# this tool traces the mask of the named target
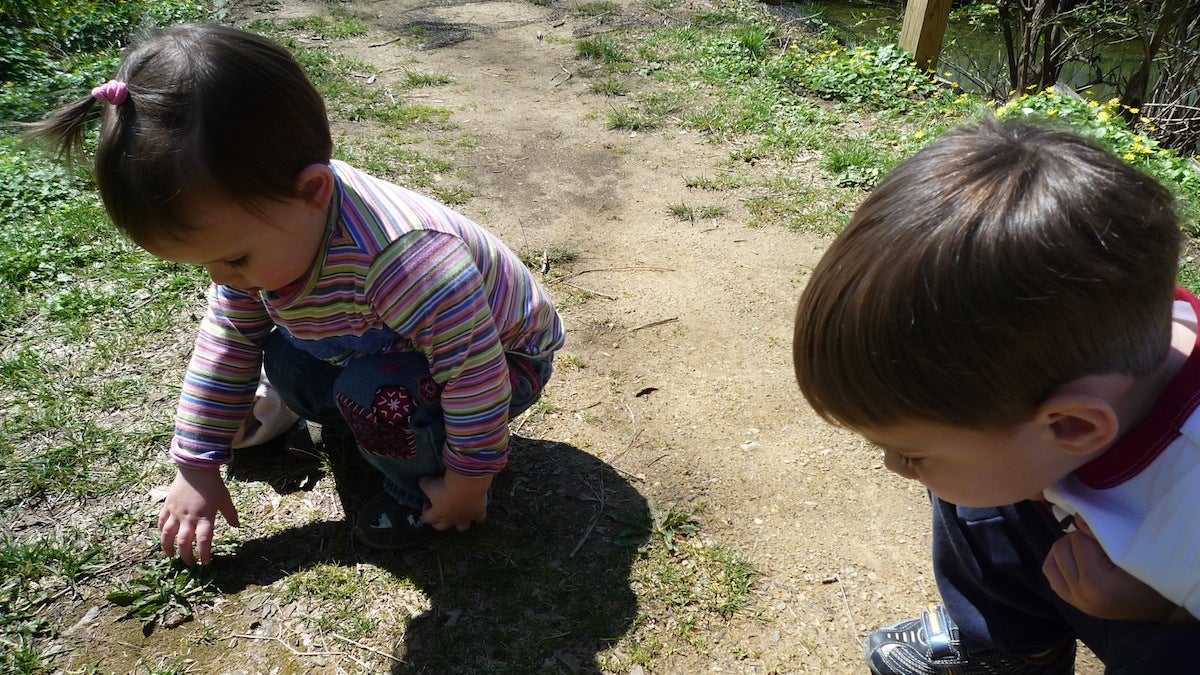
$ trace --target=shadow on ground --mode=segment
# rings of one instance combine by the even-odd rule
[[[445,534],[423,550],[397,554],[376,553],[356,544],[345,520],[318,522],[242,543],[236,554],[221,563],[216,581],[223,593],[236,593],[250,586],[266,586],[286,576],[321,563],[353,565],[366,561],[409,581],[429,597],[432,608],[412,619],[401,635],[373,635],[369,640],[374,646],[391,645],[394,673],[441,672],[599,672],[597,656],[633,627],[639,609],[631,585],[631,568],[650,531],[651,517],[646,499],[610,466],[586,452],[562,443],[514,437],[509,469],[497,476],[488,522],[467,533]],[[265,480],[282,493],[314,484],[324,469],[333,472],[345,513],[352,514],[378,489],[377,479],[353,453],[333,453],[327,467],[276,466],[255,477],[265,466],[231,466],[231,472],[241,480]]]

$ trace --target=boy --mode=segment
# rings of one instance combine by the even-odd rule
[[[1149,177],[1071,133],[991,118],[949,133],[896,168],[867,198],[815,269],[798,305],[794,350],[797,383],[822,418],[855,430],[883,449],[887,468],[926,485],[934,496],[934,573],[947,608],[933,606],[920,617],[871,634],[866,655],[874,673],[1072,673],[1075,637],[1085,641],[1113,672],[1186,672],[1200,663],[1192,644],[1200,635],[1200,538],[1194,515],[1200,507],[1200,414],[1200,350],[1195,349],[1200,300],[1174,285],[1181,245],[1180,223],[1169,192]],[[1043,495],[1078,527],[1066,535]]]

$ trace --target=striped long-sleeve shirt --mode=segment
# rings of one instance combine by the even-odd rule
[[[259,376],[263,345],[274,326],[283,328],[308,352],[331,363],[344,364],[360,356],[399,351],[418,351],[428,359],[433,380],[443,387],[441,395],[447,439],[444,457],[447,467],[468,475],[490,474],[502,468],[507,458],[509,386],[506,352],[548,357],[564,344],[562,324],[547,295],[516,255],[485,229],[439,203],[360,172],[340,162],[332,163],[338,186],[331,208],[326,240],[307,275],[287,288],[250,294],[214,284],[183,384],[171,453],[174,461],[187,466],[211,466],[229,461],[232,439],[250,407]]]

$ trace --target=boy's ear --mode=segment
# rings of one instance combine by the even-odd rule
[[[1097,396],[1074,394],[1057,394],[1038,407],[1035,419],[1045,424],[1060,447],[1070,454],[1089,454],[1108,445],[1117,437],[1119,430],[1119,421],[1114,410],[1107,400]]]
[[[298,173],[293,187],[298,195],[309,205],[322,211],[327,209],[334,190],[335,181],[332,170],[328,164],[312,164],[305,167]]]

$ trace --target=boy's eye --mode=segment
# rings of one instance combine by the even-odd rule
[[[247,256],[242,256],[242,257],[232,260],[227,261],[226,263],[230,268],[235,269],[239,269],[245,267],[247,260]]]

